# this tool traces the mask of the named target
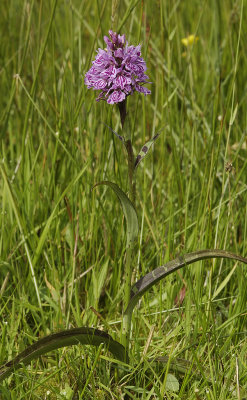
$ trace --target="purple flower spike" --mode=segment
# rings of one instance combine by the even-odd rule
[[[146,64],[141,55],[141,45],[136,46],[129,46],[124,35],[120,35],[110,30],[109,33],[109,37],[105,36],[104,40],[107,46],[105,50],[99,49],[90,69],[85,75],[85,83],[87,87],[96,90],[101,90],[96,100],[106,100],[108,104],[121,103],[130,95],[137,91],[146,95],[152,92],[143,86],[143,84],[148,83],[149,78],[145,73],[146,69]]]

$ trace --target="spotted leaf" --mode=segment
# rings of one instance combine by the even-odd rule
[[[203,250],[195,252],[186,254],[168,262],[168,263],[155,269],[139,279],[131,288],[131,296],[129,304],[124,314],[131,314],[134,308],[141,296],[155,284],[170,274],[188,265],[196,262],[200,260],[214,258],[224,258],[233,259],[247,264],[247,259],[243,257],[227,251],[221,250]]]
[[[108,349],[116,358],[123,362],[126,362],[126,352],[124,347],[118,342],[112,339],[112,337],[105,332],[93,328],[83,327],[63,331],[44,337],[28,347],[16,357],[13,360],[9,361],[0,367],[0,382],[9,376],[13,372],[20,368],[23,364],[26,365],[39,356],[62,347],[79,344],[98,346],[102,343],[106,345]]]
[[[135,162],[135,168],[137,168],[142,159],[146,156],[152,145],[158,138],[160,135],[160,133],[157,133],[156,135],[147,142],[145,144],[142,148],[138,155],[137,156]]]

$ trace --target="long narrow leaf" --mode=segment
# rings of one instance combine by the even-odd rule
[[[102,122],[106,127],[112,131],[112,133],[114,133],[117,137],[117,138],[123,142],[125,142],[125,141],[124,137],[120,135],[115,131],[108,125],[103,122]]]
[[[132,203],[127,196],[115,183],[108,181],[103,181],[96,184],[95,184],[93,188],[100,185],[106,185],[112,188],[115,193],[117,196],[121,204],[125,218],[126,218],[127,228],[127,240],[126,247],[128,248],[135,240],[138,234],[138,221],[136,211]]]
[[[167,276],[175,271],[200,260],[212,258],[225,258],[237,260],[246,264],[247,264],[247,259],[241,256],[222,250],[203,250],[195,252],[186,254],[175,259],[169,262],[163,266],[158,267],[141,278],[132,286],[131,292],[131,296],[129,304],[125,312],[125,314],[131,313],[133,309],[137,303],[140,297],[149,289],[155,284]]]
[[[26,365],[27,364],[39,356],[56,349],[67,346],[79,344],[98,346],[103,343],[107,346],[109,351],[119,360],[126,363],[126,355],[125,348],[118,342],[113,340],[111,336],[105,332],[92,328],[82,327],[63,331],[50,335],[39,340],[35,343],[28,347],[15,358],[0,367],[0,382],[7,378],[11,373],[20,368],[22,364]]]

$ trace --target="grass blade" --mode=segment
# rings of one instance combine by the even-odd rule
[[[24,246],[28,261],[31,275],[35,289],[36,294],[38,302],[41,312],[42,314],[42,306],[37,282],[34,270],[34,265],[32,262],[31,257],[26,239],[26,236],[24,230],[24,224],[21,217],[16,200],[13,193],[6,173],[3,165],[0,165],[0,169],[4,182],[6,186],[10,202],[11,205],[14,212],[18,227],[20,231],[22,239],[24,243]]]
[[[68,185],[62,193],[59,198],[50,216],[47,221],[38,243],[37,246],[33,261],[33,266],[35,266],[38,260],[40,255],[47,236],[48,234],[51,223],[52,222],[57,211],[57,209],[60,203],[64,198],[64,197],[72,186],[79,180],[86,170],[88,163],[84,166],[84,167],[77,175]]]
[[[118,28],[117,32],[120,32],[125,23],[132,12],[137,5],[140,1],[140,0],[133,1],[135,0],[133,0],[130,4],[124,15],[122,20]]]

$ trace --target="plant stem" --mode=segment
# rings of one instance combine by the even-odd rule
[[[122,128],[123,131],[125,120],[127,115],[126,106],[126,101],[127,103],[126,98],[125,100],[119,103],[118,102],[118,107],[120,115],[121,122]],[[131,136],[131,132],[129,132],[131,131],[127,132],[128,136],[129,139]]]
[[[125,147],[127,152],[128,172],[128,176],[130,195],[130,199],[134,206],[135,206],[135,183],[134,178],[135,162],[134,155],[131,138],[131,130],[128,118],[126,119],[127,115],[126,104],[127,106],[127,101],[125,98],[125,100],[119,103],[118,102],[118,107],[121,121],[122,129],[127,134],[123,136],[126,137],[125,143]],[[126,129],[125,121],[127,121],[127,127]],[[125,125],[125,130],[124,128]]]
[[[131,130],[129,124],[127,124],[127,129],[125,128],[126,135],[125,146],[127,152],[128,172],[128,181],[129,185],[130,199],[135,208],[136,192],[134,176],[135,162],[133,149],[131,139]],[[133,254],[135,243],[131,243],[126,250],[125,274],[124,281],[124,296],[123,309],[126,310],[130,300],[131,283],[132,273],[132,262]],[[131,325],[131,319],[132,313],[128,313],[123,315],[122,328],[122,334],[121,341],[124,346],[126,350],[126,356],[129,349],[129,345]],[[127,114],[126,107],[126,100],[118,104],[120,114],[122,129],[123,129],[126,119]]]
[[[132,246],[126,249],[125,277],[124,286],[124,299],[123,308],[125,311],[130,301],[131,281],[131,263],[133,251],[133,246]],[[130,333],[131,325],[131,319],[132,313],[125,314],[124,312],[122,323],[122,334],[121,341],[126,350],[126,355],[130,347],[129,346]]]
[[[128,139],[125,143],[126,151],[127,149],[128,159],[128,175],[129,185],[130,195],[130,199],[134,206],[135,206],[136,192],[134,177],[134,156],[132,144],[130,139]]]

